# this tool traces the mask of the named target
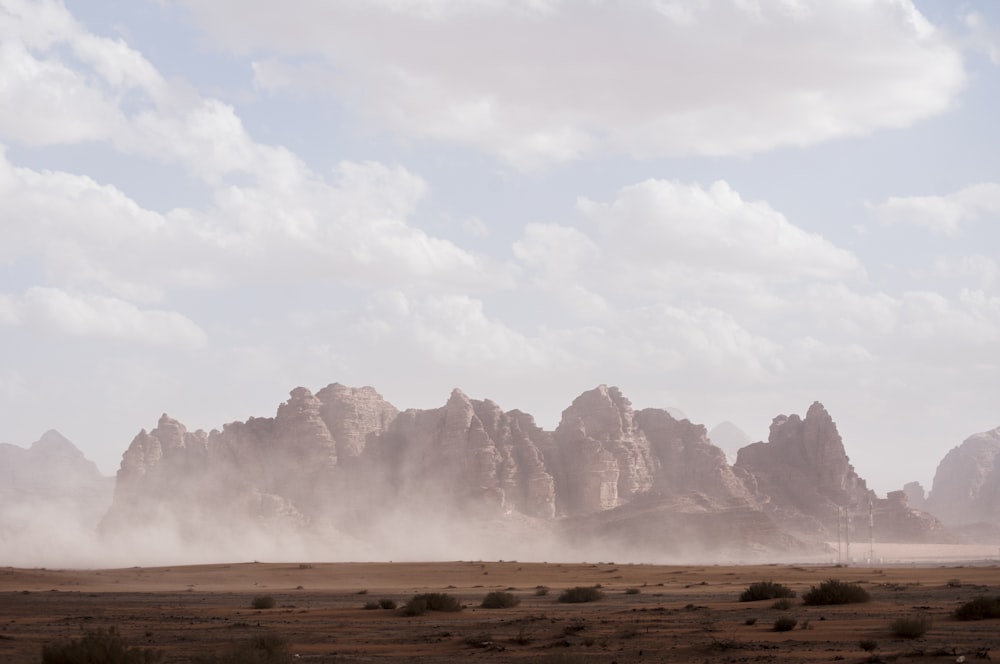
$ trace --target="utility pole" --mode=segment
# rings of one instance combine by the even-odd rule
[[[874,564],[874,531],[873,508],[873,502],[870,498],[869,503],[869,564]]]

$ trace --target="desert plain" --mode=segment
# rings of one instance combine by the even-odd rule
[[[970,662],[1000,657],[1000,621],[961,622],[950,616],[957,606],[979,595],[1000,595],[1000,570],[995,559],[976,562],[918,563],[865,566],[822,564],[724,565],[668,565],[492,561],[350,563],[246,563],[80,570],[0,568],[0,663],[40,663],[42,644],[81,637],[85,630],[116,628],[128,644],[160,651],[163,663],[184,662],[227,650],[259,634],[276,634],[290,644],[293,662],[583,662],[624,664],[642,662]],[[811,587],[831,578],[860,584],[872,595],[869,603],[834,606],[805,606],[799,598]],[[407,617],[397,610],[364,608],[385,598],[403,604],[418,592],[451,594],[465,606],[461,612],[433,612]],[[774,601],[739,602],[739,595],[751,583],[770,580],[786,585],[798,593],[788,609],[773,608]],[[889,627],[894,618],[928,616],[932,626],[922,638],[895,639]],[[604,597],[591,603],[560,603],[557,597],[567,588],[599,585]],[[521,600],[517,607],[490,610],[479,605],[490,591],[509,591]],[[786,616],[798,621],[792,631],[774,632],[775,621]],[[273,609],[251,608],[257,597],[273,597]]]

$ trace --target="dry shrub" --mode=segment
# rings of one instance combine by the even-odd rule
[[[562,591],[557,600],[562,603],[580,603],[597,601],[603,598],[605,594],[597,587],[584,587],[579,586]]]
[[[957,608],[954,613],[954,617],[959,620],[968,621],[1000,618],[1000,597],[995,597],[979,596]]]
[[[275,607],[276,603],[275,599],[271,596],[255,596],[251,602],[251,607],[255,609],[270,609]]]
[[[915,615],[907,617],[900,617],[892,621],[890,625],[890,631],[894,637],[899,638],[914,639],[923,637],[931,626],[931,620],[929,616],[923,615]]]
[[[450,595],[442,593],[425,593],[414,595],[403,608],[404,615],[412,616],[421,615],[427,611],[454,612],[461,611],[463,607],[459,601],[454,597]]]
[[[520,599],[511,593],[498,591],[494,591],[487,594],[482,601],[481,606],[483,608],[495,609],[517,607],[520,603]]]
[[[152,650],[127,646],[115,627],[110,627],[106,630],[86,630],[80,639],[44,645],[42,649],[42,664],[102,664],[106,662],[110,664],[154,664],[161,661],[162,654]]]
[[[783,617],[776,620],[773,625],[773,631],[778,632],[784,632],[793,630],[798,623],[796,619],[789,617]]]
[[[739,598],[741,602],[795,597],[795,592],[786,586],[772,581],[763,581],[753,583],[742,592]]]
[[[823,582],[818,586],[813,586],[808,592],[803,595],[803,602],[808,605],[831,605],[857,603],[864,603],[870,601],[870,595],[866,590],[856,583],[846,583],[832,578]]]

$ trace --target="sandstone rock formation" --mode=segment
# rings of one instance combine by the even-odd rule
[[[949,541],[949,535],[935,518],[910,506],[903,491],[895,492],[880,500],[851,465],[835,423],[821,403],[813,402],[805,417],[780,415],[772,421],[768,443],[755,443],[740,450],[734,468],[752,484],[765,509],[779,521],[788,524],[799,532],[834,539],[843,524],[849,523],[855,539],[867,539],[872,536],[879,541]]]
[[[961,444],[949,451],[938,465],[930,494],[927,500],[927,509],[947,524],[959,525],[980,522],[1000,524],[1000,427],[992,430],[972,435]]]
[[[164,414],[153,430],[139,432],[123,456],[112,507],[104,520],[104,531],[113,535],[136,523],[170,521],[184,539],[225,532],[250,527],[285,533],[330,531],[378,546],[405,543],[403,551],[413,551],[413,525],[452,537],[471,532],[504,540],[504,533],[553,533],[577,547],[597,541],[627,551],[682,552],[681,542],[733,555],[816,550],[806,540],[827,538],[836,526],[839,508],[847,508],[856,520],[866,517],[869,505],[886,532],[921,540],[939,532],[939,523],[909,507],[903,492],[879,501],[851,467],[835,424],[821,404],[814,404],[805,416],[775,417],[768,442],[741,448],[735,467],[728,464],[724,452],[712,443],[705,428],[658,408],[636,411],[617,388],[601,385],[580,395],[564,412],[555,432],[542,431],[528,413],[503,410],[493,401],[472,399],[456,388],[441,408],[399,411],[372,389],[332,384],[314,393],[299,386],[272,418],[251,418],[210,432],[192,431]]]
[[[755,479],[757,491],[774,507],[780,509],[793,509],[825,525],[835,523],[841,508],[856,511],[866,508],[874,496],[851,466],[835,423],[821,403],[813,402],[804,419],[797,415],[780,415],[772,420],[768,443],[755,443],[739,450],[735,468],[749,474]]]

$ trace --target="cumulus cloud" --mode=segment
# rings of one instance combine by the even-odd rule
[[[856,256],[822,237],[799,228],[764,201],[746,201],[725,182],[717,182],[707,188],[663,180],[649,180],[620,189],[612,202],[604,203],[581,197],[576,204],[583,223],[576,227],[554,224],[527,224],[523,237],[513,245],[513,254],[537,288],[560,295],[571,308],[581,313],[605,312],[608,299],[637,304],[651,297],[669,297],[692,303],[708,299],[721,308],[752,306],[761,311],[782,308],[775,287],[828,282],[863,281],[867,273]]]
[[[258,87],[273,91],[288,87],[315,91],[332,90],[356,109],[358,116],[411,136],[463,144],[485,150],[523,168],[535,168],[588,155],[615,152],[640,156],[750,154],[788,145],[808,145],[839,137],[861,135],[883,127],[904,127],[948,109],[965,82],[961,51],[923,17],[909,0],[761,2],[677,0],[628,3],[509,2],[327,3],[303,0],[291,8],[261,1],[212,0],[186,3],[215,41],[234,50],[271,52],[253,65]]]
[[[956,192],[942,196],[925,196],[891,197],[884,202],[871,207],[877,219],[884,224],[906,224],[926,228],[932,231],[946,235],[955,235],[962,226],[986,216],[1000,215],[1000,183],[981,183],[966,187]]]
[[[127,302],[114,298],[85,294],[70,293],[56,288],[32,287],[21,297],[6,296],[0,297],[0,323],[11,325],[22,325],[39,332],[78,337],[99,338],[161,346],[173,346],[189,349],[202,348],[208,342],[204,331],[190,319],[176,312],[152,309],[141,309]]]
[[[766,203],[746,201],[724,181],[713,183],[709,188],[659,180],[650,180],[621,189],[612,204],[598,203],[582,197],[578,203],[580,213],[597,228],[602,246],[609,247],[621,258],[644,268],[673,264],[696,267],[700,270],[742,273],[780,280],[854,278],[863,276],[864,270],[858,258],[818,235],[803,231]]]

